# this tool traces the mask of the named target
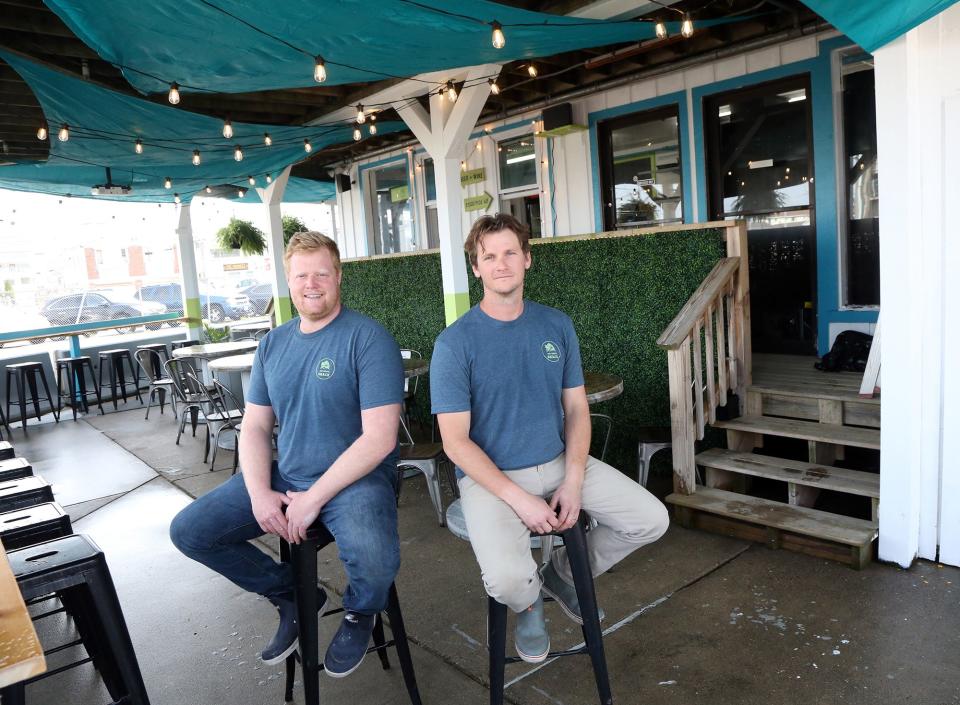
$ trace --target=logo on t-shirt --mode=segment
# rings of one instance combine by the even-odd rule
[[[335,361],[329,358],[322,358],[318,364],[316,371],[316,377],[321,380],[325,380],[330,378],[334,375],[335,369]]]
[[[561,357],[559,346],[551,341],[545,341],[541,347],[542,352],[545,359],[551,362],[559,362]]]

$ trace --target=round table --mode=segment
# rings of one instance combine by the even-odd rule
[[[585,386],[588,404],[594,404],[613,399],[622,394],[624,387],[623,379],[616,375],[606,373],[584,372]]]
[[[239,341],[203,344],[183,347],[173,351],[173,357],[196,357],[208,360],[213,360],[218,358],[241,354],[256,349],[259,341]]]

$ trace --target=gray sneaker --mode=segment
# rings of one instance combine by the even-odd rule
[[[583,621],[575,588],[562,579],[556,571],[552,561],[541,569],[542,587],[542,592],[554,599],[568,617],[578,624],[583,626]],[[604,621],[605,614],[602,608],[597,605],[599,621]]]
[[[530,663],[541,663],[547,658],[550,648],[550,640],[546,628],[542,596],[538,595],[537,600],[529,607],[517,615],[517,621],[515,631],[515,648],[521,659]]]

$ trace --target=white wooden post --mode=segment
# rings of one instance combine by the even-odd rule
[[[271,261],[273,276],[274,312],[277,326],[292,319],[294,315],[283,264],[284,250],[282,219],[280,207],[291,169],[289,165],[273,182],[264,188],[256,188],[260,198],[267,209],[269,221],[268,252]]]
[[[202,313],[199,292],[198,275],[195,250],[190,213],[190,203],[180,203],[179,208],[177,229],[179,264],[182,277],[182,289],[184,308],[184,315],[189,319],[187,323],[188,329],[187,338],[201,340],[202,324]]]

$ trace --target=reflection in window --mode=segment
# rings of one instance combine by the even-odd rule
[[[542,237],[542,232],[536,151],[533,135],[528,135],[517,139],[504,141],[498,144],[500,203],[499,211],[509,213],[527,225],[530,229],[531,237]]]
[[[369,175],[374,215],[373,220],[374,254],[382,254],[413,251],[417,248],[412,220],[410,202],[410,193],[406,165],[399,163],[372,171]]]

